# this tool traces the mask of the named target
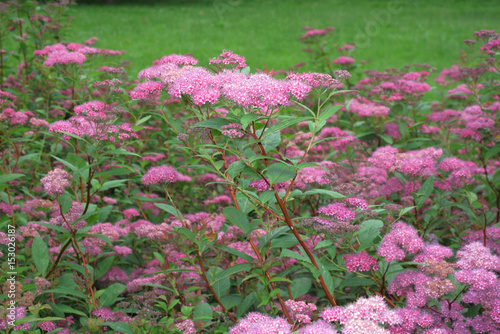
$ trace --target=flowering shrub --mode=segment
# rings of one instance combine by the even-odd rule
[[[169,55],[155,61],[133,81],[127,77],[127,64],[116,59],[124,52],[95,48],[96,37],[81,44],[56,41],[52,34],[64,26],[64,2],[35,7],[30,3],[0,5],[0,15],[8,30],[21,29],[20,54],[0,50],[2,77],[0,87],[0,227],[0,255],[2,259],[0,328],[6,332],[65,333],[198,333],[492,333],[500,331],[500,174],[498,49],[500,37],[493,31],[474,32],[475,41],[466,41],[468,61],[441,71],[432,84],[433,68],[423,65],[384,72],[358,70],[354,44],[328,49],[334,28],[307,29],[300,40],[307,45],[318,72],[262,71],[252,74],[243,57],[226,50],[202,67],[193,56]],[[10,15],[14,11],[28,15],[31,31]],[[432,102],[431,89],[439,99]]]

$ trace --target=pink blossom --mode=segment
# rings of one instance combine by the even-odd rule
[[[347,270],[350,272],[361,271],[378,270],[378,264],[375,258],[368,255],[366,251],[363,251],[358,254],[347,254],[343,256]]]
[[[62,169],[56,168],[48,173],[45,177],[40,180],[44,187],[44,191],[49,195],[55,195],[56,197],[61,196],[64,192],[66,187],[68,187],[71,185],[69,181],[71,177],[66,171]]]
[[[402,222],[398,222],[392,226],[392,230],[387,234],[384,237],[378,251],[378,255],[384,257],[387,262],[393,262],[397,260],[403,260],[405,257],[405,249],[408,253],[413,254],[422,250],[424,246],[422,239],[418,236],[417,231],[412,227]]]
[[[173,183],[181,181],[185,181],[190,182],[191,178],[183,175],[176,171],[173,167],[164,165],[161,166],[150,168],[143,178],[142,181],[145,185],[165,183],[169,182]]]
[[[355,59],[350,57],[344,56],[339,56],[338,58],[332,61],[334,64],[345,65],[350,65],[354,63],[355,61]]]

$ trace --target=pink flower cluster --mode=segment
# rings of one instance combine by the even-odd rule
[[[164,165],[150,168],[147,172],[142,179],[143,184],[148,185],[152,184],[173,183],[183,181],[189,182],[193,179],[180,173],[176,171],[173,167]]]
[[[360,103],[357,99],[352,99],[348,106],[348,111],[353,113],[360,117],[368,117],[385,118],[388,116],[390,109],[383,105],[378,105],[370,102],[366,103]]]
[[[244,136],[244,133],[237,130],[241,130],[242,128],[240,124],[238,124],[232,123],[234,124],[225,125],[221,127],[222,133],[222,135],[226,136],[233,139],[238,138],[240,138]]]
[[[217,58],[211,59],[209,60],[209,64],[217,64],[230,65],[234,64],[236,65],[236,69],[244,68],[247,66],[245,62],[245,58],[234,53],[230,51],[223,51]]]
[[[243,334],[266,333],[272,333],[291,334],[291,326],[286,319],[279,317],[273,318],[265,314],[257,313],[258,312],[253,312],[248,314],[245,318],[240,319],[236,325],[230,329],[230,334]]]
[[[412,227],[402,222],[398,222],[392,226],[392,231],[385,235],[378,250],[378,255],[384,257],[387,262],[391,262],[404,260],[406,251],[411,254],[414,254],[424,249],[424,244],[422,240],[418,235],[417,231]]]
[[[70,182],[71,176],[64,169],[56,168],[48,173],[45,177],[40,180],[44,188],[44,191],[49,195],[55,195],[56,197],[61,196],[64,192],[66,187],[68,187],[72,184]]]
[[[160,63],[142,71],[138,76],[150,80],[158,77],[167,87],[168,93],[175,98],[180,98],[184,95],[190,96],[194,104],[199,106],[209,103],[213,104],[223,98],[248,108],[258,108],[265,114],[271,112],[272,107],[284,106],[290,103],[290,95],[300,100],[304,98],[312,88],[303,82],[302,78],[278,80],[267,74],[262,73],[254,74],[246,74],[233,70],[224,70],[214,75],[204,68],[187,65],[181,67],[171,61],[166,63]],[[238,63],[237,67],[242,65],[242,57],[229,53],[223,53],[224,57],[214,61],[218,63]],[[142,84],[156,88],[145,93],[150,96],[156,94],[160,89],[160,82],[149,83],[147,81]]]
[[[382,297],[378,296],[366,298],[361,297],[355,302],[344,307],[339,306],[326,308],[320,313],[320,317],[326,321],[331,322],[339,322],[343,327],[342,333],[350,334],[369,333],[390,333],[382,326],[387,324],[394,325],[401,323],[403,319],[394,310],[390,310]]]
[[[296,301],[289,299],[284,303],[292,320],[301,323],[307,324],[311,323],[312,312],[316,311],[317,307],[314,304],[301,301]]]
[[[349,272],[362,271],[378,270],[378,264],[375,258],[368,255],[366,251],[363,251],[358,254],[347,254],[343,256],[345,263],[346,268]]]
[[[320,213],[324,214],[328,216],[334,216],[336,220],[340,221],[341,222],[349,222],[355,219],[356,215],[352,210],[348,209],[346,205],[343,203],[333,203],[326,206],[319,208],[318,213]]]

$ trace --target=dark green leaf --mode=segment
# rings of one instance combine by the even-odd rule
[[[359,277],[349,277],[351,278],[346,278],[340,283],[340,287],[338,288],[342,289],[347,286],[351,287],[364,286],[376,286],[376,284],[373,280],[365,278]]]
[[[211,308],[209,304],[205,302],[200,302],[194,307],[193,314],[193,319],[194,321],[201,320],[208,321],[212,320],[213,316]]]
[[[32,249],[32,254],[33,260],[37,269],[41,274],[43,276],[45,276],[47,268],[48,268],[50,261],[48,248],[44,241],[40,238],[37,234],[33,242]]]
[[[298,277],[300,278],[295,278],[293,279],[291,285],[290,283],[290,288],[292,295],[294,299],[298,298],[308,293],[312,285],[312,282],[310,278],[306,277]]]
[[[0,184],[6,183],[25,176],[25,174],[8,174],[4,175],[0,175]]]
[[[283,163],[274,163],[269,166],[266,170],[264,174],[269,180],[272,186],[273,185],[278,183],[287,181],[292,179],[296,176],[296,172],[294,167]]]
[[[194,124],[193,127],[195,127],[208,128],[221,130],[221,126],[229,125],[231,123],[226,120],[221,118],[213,118]]]
[[[71,209],[72,205],[72,200],[71,196],[68,192],[64,192],[61,196],[59,196],[57,200],[61,207],[62,214],[65,214]]]
[[[112,328],[115,332],[120,332],[126,334],[134,334],[134,330],[132,328],[128,323],[120,322],[106,322],[100,325],[103,326],[108,326]]]
[[[107,287],[105,291],[101,296],[99,300],[99,303],[101,307],[107,307],[113,305],[116,301],[117,297],[123,292],[125,291],[126,287],[125,285],[119,283],[115,283]]]
[[[243,230],[246,234],[250,233],[252,230],[252,228],[247,217],[244,213],[237,209],[232,207],[227,207],[223,209],[223,213],[227,220],[231,223]]]

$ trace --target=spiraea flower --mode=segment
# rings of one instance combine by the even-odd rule
[[[148,171],[144,176],[142,180],[143,184],[148,185],[152,184],[173,183],[181,181],[185,181],[190,182],[191,178],[180,173],[176,171],[173,167],[164,165],[162,166],[154,167],[148,170]]]
[[[68,172],[60,168],[56,168],[48,173],[45,177],[40,180],[44,188],[44,191],[49,195],[54,195],[57,197],[63,194],[65,190],[65,188],[70,186],[70,181],[71,177]]]

